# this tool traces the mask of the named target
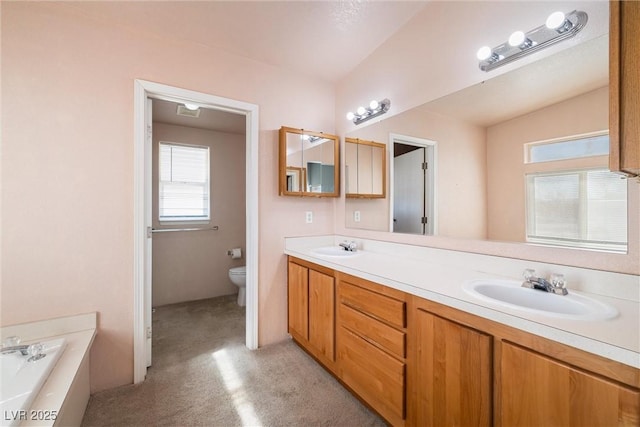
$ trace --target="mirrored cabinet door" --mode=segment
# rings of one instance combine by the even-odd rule
[[[384,198],[386,195],[386,145],[381,143],[354,138],[345,138],[345,163],[346,185],[346,198]]]
[[[339,193],[339,140],[337,136],[295,128],[281,127],[280,132],[280,195],[323,197],[337,197]]]

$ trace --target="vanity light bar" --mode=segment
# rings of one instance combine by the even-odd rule
[[[389,110],[390,106],[390,100],[385,98],[384,100],[378,101],[375,100],[371,101],[368,108],[363,107],[359,107],[356,111],[356,113],[348,112],[346,116],[348,120],[352,120],[354,124],[357,125],[375,117],[379,116],[385,113]]]
[[[304,141],[308,141],[311,144],[313,144],[321,140],[326,141],[326,138],[323,138],[318,136],[314,136],[306,134],[302,134],[302,138]]]
[[[510,36],[508,41],[492,49],[487,46],[481,47],[477,53],[480,69],[486,72],[557,43],[574,36],[587,24],[588,16],[586,12],[575,10],[566,15],[561,12],[554,12],[548,18],[546,23],[528,32],[516,31]]]

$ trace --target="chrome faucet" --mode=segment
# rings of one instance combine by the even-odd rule
[[[347,251],[356,252],[357,250],[357,245],[355,241],[352,241],[350,242],[345,241],[341,243],[338,245],[342,247]]]
[[[523,274],[525,280],[522,285],[524,287],[539,290],[560,295],[567,295],[566,282],[562,274],[552,274],[549,281],[541,277],[535,277],[535,270],[531,269],[526,269]]]

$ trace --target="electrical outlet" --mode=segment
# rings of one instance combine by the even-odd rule
[[[306,221],[306,223],[312,223],[313,221],[313,215],[312,211],[306,211],[306,217],[305,215]]]
[[[361,218],[360,211],[354,211],[354,221],[356,222],[360,222]]]

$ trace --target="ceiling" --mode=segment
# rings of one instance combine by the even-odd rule
[[[65,2],[65,6],[76,9],[88,17],[132,30],[164,38],[205,45],[268,64],[332,82],[340,80],[426,5],[426,1],[378,1],[342,0],[331,1],[127,1]],[[245,133],[245,117],[238,114],[202,108],[199,118],[177,116],[177,103],[153,99],[153,118],[155,122],[240,134]]]
[[[201,108],[199,117],[187,117],[176,114],[179,103],[157,99],[153,99],[153,107],[152,111],[153,121],[160,123],[208,130],[226,133],[239,134],[244,134],[246,129],[246,117],[242,114],[228,112],[220,110]]]
[[[90,1],[77,1],[64,3],[89,17],[165,38],[206,45],[245,57],[333,82],[341,79],[424,7],[427,1],[380,1],[342,0],[338,1]]]

